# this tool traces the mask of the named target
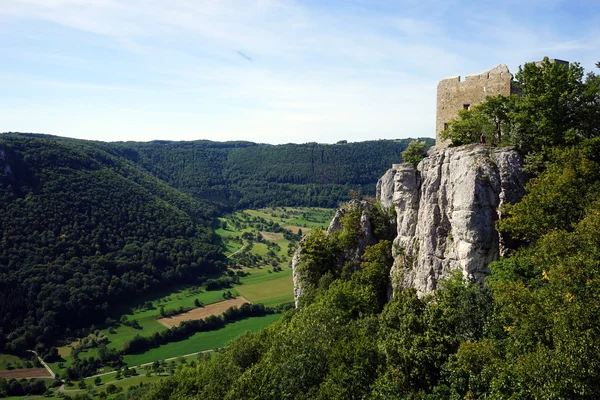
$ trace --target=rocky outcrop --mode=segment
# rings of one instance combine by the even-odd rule
[[[517,152],[509,148],[491,148],[481,145],[469,145],[456,148],[433,148],[416,169],[410,164],[397,164],[383,176],[378,184],[378,197],[385,207],[395,206],[397,217],[397,234],[393,248],[395,261],[391,271],[392,284],[395,289],[401,287],[414,287],[422,295],[435,289],[439,280],[447,276],[451,271],[460,270],[465,278],[481,282],[488,273],[488,265],[507,250],[507,245],[495,229],[495,221],[502,217],[497,209],[503,204],[517,202],[524,194],[525,175],[522,170],[522,159]],[[393,180],[393,193],[390,202],[391,180]]]
[[[377,242],[373,234],[372,227],[367,212],[367,210],[370,205],[369,201],[362,200],[364,201],[351,200],[347,206],[337,210],[335,215],[331,221],[327,231],[328,234],[344,229],[341,222],[349,207],[359,207],[361,211],[360,226],[355,246],[344,253],[340,260],[342,267],[345,263],[350,262],[356,264],[358,263],[367,246],[374,244]]]
[[[367,246],[374,244],[376,242],[368,215],[367,210],[370,204],[368,201],[360,201],[352,200],[344,207],[337,210],[335,215],[331,221],[327,230],[328,235],[343,229],[342,220],[350,207],[359,207],[361,211],[360,226],[356,240],[356,244],[352,248],[348,249],[338,258],[336,267],[340,270],[349,262],[353,264],[358,269],[358,264]],[[302,259],[302,241],[293,256],[291,265],[293,272],[294,298],[296,307],[298,307],[298,300],[303,292],[303,287],[301,279],[298,273],[298,267]]]
[[[432,148],[427,156],[416,168],[408,163],[396,164],[382,176],[377,185],[377,198],[386,210],[394,206],[396,213],[396,235],[393,248],[394,264],[391,271],[391,282],[394,290],[403,287],[414,287],[420,295],[433,291],[441,280],[458,269],[466,279],[482,282],[489,271],[489,263],[496,260],[510,248],[511,244],[495,230],[495,221],[502,217],[500,209],[503,204],[518,202],[524,194],[524,185],[527,178],[522,169],[522,157],[512,148],[492,148],[482,145],[469,145],[455,148]],[[367,213],[368,201],[349,203],[362,209],[360,229],[355,247],[347,250],[339,259],[339,268],[349,262],[355,263],[356,268],[367,246],[376,243]],[[302,291],[302,283],[297,271],[302,259],[302,243],[294,255],[292,262],[296,307]],[[341,222],[347,210],[339,209],[330,224],[328,234],[343,229]]]
[[[397,169],[402,166],[399,164],[394,164],[391,169],[390,169],[378,180],[376,188],[376,198],[380,200],[384,208],[389,209],[393,205],[394,185],[394,179]]]
[[[295,307],[297,308],[299,304],[299,299],[303,292],[303,287],[301,283],[300,277],[298,273],[298,267],[301,259],[302,253],[302,241],[294,253],[291,263],[292,270],[292,274],[294,290],[294,299]]]

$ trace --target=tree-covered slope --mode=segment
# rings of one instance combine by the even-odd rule
[[[0,344],[15,351],[37,346],[42,352],[64,333],[102,322],[111,306],[166,283],[201,280],[209,274],[221,272],[219,249],[211,229],[212,218],[224,207],[243,207],[269,204],[334,206],[347,197],[350,189],[360,189],[371,194],[378,176],[393,162],[397,162],[408,141],[384,141],[330,145],[313,144],[272,146],[243,142],[222,143],[206,141],[185,142],[111,143],[79,140],[46,135],[8,133],[0,136]]]
[[[0,139],[0,322],[1,326],[0,343],[4,339],[9,350],[48,346],[67,329],[75,329],[103,321],[110,307],[165,283],[183,281],[189,282],[220,271],[220,251],[210,227],[215,209],[175,190],[142,169],[102,150],[92,142],[54,140],[50,137],[3,135]]]
[[[335,262],[336,255],[354,248],[360,214],[341,222],[346,230],[328,236],[314,232],[303,241],[303,255],[309,259],[299,271],[301,279],[309,278],[312,283],[301,297],[301,308],[289,313],[277,323],[260,332],[246,334],[194,368],[188,368],[131,397],[147,399],[465,399],[596,399],[600,390],[600,324],[597,317],[600,310],[600,184],[597,143],[587,142],[577,148],[555,149],[546,170],[527,184],[528,193],[520,203],[512,207],[500,227],[529,242],[528,246],[493,264],[485,287],[464,281],[460,273],[442,282],[431,296],[419,297],[413,288],[398,290],[390,300],[377,295],[390,284],[391,242],[384,240],[367,248],[360,262],[360,269],[340,268]]]
[[[357,245],[350,239],[358,237],[357,215],[342,223],[344,230],[328,236],[315,231],[303,241],[302,255],[309,258],[297,269],[300,281],[311,283],[300,299],[301,306],[267,329],[241,337],[194,368],[187,368],[147,389],[141,389],[129,398],[160,399],[503,399],[597,399],[600,392],[600,156],[600,133],[596,128],[600,111],[600,78],[590,73],[584,82],[577,63],[569,69],[546,62],[524,66],[529,78],[522,80],[524,98],[510,100],[518,104],[510,113],[505,131],[496,131],[498,140],[508,136],[527,157],[526,166],[531,175],[521,202],[503,206],[503,218],[495,225],[499,231],[523,242],[523,246],[492,264],[484,285],[465,281],[460,273],[441,282],[432,294],[419,297],[413,288],[398,288],[388,302],[375,295],[379,288],[390,287],[391,243],[385,240],[366,248],[358,269],[338,267],[335,262],[335,254],[349,252]],[[475,132],[470,141],[481,135],[481,125],[474,130],[464,112],[451,132]],[[497,98],[489,98],[475,113],[496,105]],[[401,248],[394,249],[399,256],[406,256]]]
[[[239,209],[269,206],[311,206],[336,207],[339,203],[349,199],[349,191],[354,190],[370,196],[374,195],[377,180],[392,164],[402,162],[401,154],[412,139],[367,141],[353,143],[323,144],[313,143],[276,145],[258,144],[250,142],[214,142],[205,140],[182,142],[163,141],[106,143],[79,140],[45,135],[10,133],[10,137],[39,139],[84,146],[101,150],[121,160],[125,160],[142,168],[155,177],[193,198]],[[434,145],[434,139],[424,138],[427,147]]]
[[[174,187],[197,198],[213,200],[238,208],[259,207],[269,205],[295,205],[336,207],[339,202],[347,200],[349,189],[359,190],[368,195],[374,195],[376,181],[392,164],[401,162],[401,154],[411,139],[398,140],[384,140],[353,143],[325,144],[309,143],[303,144],[268,145],[245,142],[233,142],[221,143],[205,141],[185,142],[118,143],[108,145],[111,150],[131,160]],[[424,139],[429,147],[434,144],[433,139]]]

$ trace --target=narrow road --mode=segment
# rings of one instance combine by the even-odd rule
[[[119,382],[127,381],[127,380],[135,378],[141,376],[139,375],[134,375],[136,376],[124,377],[122,379],[109,381],[102,383],[102,386],[105,386]],[[79,392],[86,389],[81,389],[77,388],[73,389],[66,389],[64,384],[62,385],[61,385],[57,391],[58,392],[66,393]],[[170,376],[170,374],[168,373],[156,373],[152,376]],[[94,385],[95,389],[99,387]],[[87,387],[89,388],[91,385]]]
[[[37,353],[33,350],[28,350],[28,351],[33,353],[37,357],[39,361],[46,369],[50,375],[51,375],[52,379],[56,379],[56,375],[50,368]]]
[[[168,359],[158,360],[156,361],[170,361],[175,360],[181,357],[187,357],[199,354],[212,352],[215,349],[207,350],[188,354],[169,358]],[[65,385],[63,383],[57,391],[59,392],[66,393],[80,391],[83,389],[65,389]],[[85,379],[95,378],[112,374],[116,374],[117,370],[104,373],[98,374],[84,378]],[[154,360],[153,362],[146,363],[134,366],[128,368],[138,368],[154,364]],[[105,385],[116,382],[118,381],[114,380],[105,383]],[[133,378],[133,376],[129,378],[123,378],[128,379]]]
[[[244,243],[241,248],[236,251],[228,256],[226,257],[229,258],[240,252],[244,249],[246,245]]]
[[[188,354],[169,358],[168,359],[158,360],[156,361],[170,361],[175,360],[181,357],[187,357],[199,354],[212,352],[215,349],[209,349],[211,350],[207,350]],[[110,371],[108,372],[102,373],[87,377],[85,379],[93,378],[107,375],[112,374],[116,374],[117,371]],[[130,369],[133,368],[138,368],[150,365],[152,365],[155,361],[147,363],[129,367]]]

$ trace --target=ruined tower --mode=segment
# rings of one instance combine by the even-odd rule
[[[458,112],[463,109],[468,109],[484,101],[487,96],[503,95],[508,96],[513,93],[514,89],[513,84],[513,76],[506,65],[502,64],[490,70],[479,74],[467,75],[462,81],[460,76],[453,77],[441,80],[438,85],[437,90],[436,137],[436,145],[444,147],[448,143],[444,143],[440,138],[440,133],[446,129],[448,122],[454,119],[458,116]]]

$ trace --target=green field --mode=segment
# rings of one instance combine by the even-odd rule
[[[131,386],[137,387],[141,384],[146,385],[160,380],[164,378],[164,376],[146,376],[142,373],[137,376],[115,380],[114,375],[109,375],[107,380],[102,377],[102,382],[100,386],[96,386],[93,379],[85,380],[87,387],[86,389],[79,389],[76,383],[69,386],[65,386],[66,394],[70,396],[86,393],[94,398],[94,393],[104,392],[109,384],[111,384],[118,388],[122,388],[124,394]],[[62,397],[58,396],[58,392],[56,388],[53,395],[49,397],[39,396],[32,396],[12,397],[8,398],[12,400],[23,399],[61,399]],[[110,395],[106,399],[113,399],[120,394]]]
[[[203,291],[199,293],[191,293],[188,288],[177,288],[170,292],[166,291],[152,296],[148,296],[140,299],[138,305],[150,301],[155,309],[151,310],[139,310],[133,311],[129,310],[124,314],[129,321],[136,320],[142,329],[136,329],[122,324],[112,330],[107,328],[100,331],[111,340],[107,346],[118,350],[122,349],[124,344],[128,341],[132,339],[137,335],[150,336],[156,332],[160,332],[167,329],[158,322],[157,318],[160,314],[160,306],[164,306],[166,310],[182,306],[190,309],[195,308],[194,301],[196,299],[204,304],[209,304],[223,300],[223,293],[229,290],[233,295],[240,295],[235,288],[210,291]],[[59,362],[54,362],[48,364],[53,371],[62,374],[72,363],[71,351],[72,347],[77,346],[80,341],[75,341],[65,346],[59,347],[58,352],[65,361]],[[81,352],[79,357],[93,357],[97,355],[97,349],[91,348]],[[108,369],[100,372],[111,371]]]
[[[205,304],[210,304],[223,299],[222,294],[227,290],[236,295],[241,295],[252,303],[262,303],[269,307],[293,301],[292,270],[286,266],[280,272],[274,272],[268,267],[243,269],[248,275],[240,278],[241,284],[228,289],[213,291],[206,291],[192,295],[184,288],[180,288],[168,293],[164,293],[153,301],[153,305],[157,304],[157,299],[161,299],[160,305],[168,305],[164,308],[174,308],[181,305],[193,307],[193,301],[196,297]],[[218,339],[216,347],[220,347],[227,341],[233,338],[232,334],[238,330],[230,328],[236,324],[231,324],[218,331],[199,333],[189,339],[179,342],[172,343],[150,351],[142,355],[128,356],[125,359],[128,365],[137,365],[137,361],[130,363],[130,359],[136,360],[141,358],[150,362],[214,348],[209,344]],[[140,310],[125,314],[129,320],[137,320],[142,329],[135,329],[129,326],[121,325],[113,330],[113,334],[108,328],[100,331],[110,339],[108,346],[120,350],[126,341],[130,340],[136,335],[148,336],[167,329],[157,321],[156,316],[160,314],[158,308],[154,310]],[[76,341],[66,346],[60,347],[59,352],[65,361],[48,364],[52,370],[62,375],[72,363],[71,348],[80,342]],[[205,337],[210,347],[203,346],[198,350],[190,350],[187,346],[193,346],[202,341],[201,337]],[[81,352],[80,357],[97,356],[97,348],[91,348]],[[251,323],[245,321],[239,321],[257,329],[266,325],[262,323]],[[112,370],[108,367],[98,372],[107,372]],[[150,300],[145,298],[140,300],[140,304]],[[267,316],[262,321],[268,321],[271,316]],[[165,358],[163,353],[168,354]]]
[[[170,343],[142,354],[136,355],[129,355],[124,358],[127,365],[132,366],[148,363],[155,361],[216,348],[225,346],[228,341],[235,338],[246,331],[255,331],[266,327],[280,318],[282,314],[274,314],[261,317],[250,318],[232,323],[217,331],[201,332],[196,334],[184,341]]]
[[[225,246],[227,256],[235,254],[241,266],[274,265],[287,265],[293,251],[297,246],[300,237],[293,237],[288,235],[287,239],[283,237],[282,228],[290,234],[297,234],[300,229],[304,235],[317,227],[326,229],[334,213],[333,209],[317,208],[305,208],[279,207],[277,208],[266,208],[255,210],[244,210],[219,218],[215,231],[221,238]],[[238,256],[245,251],[263,258],[254,265],[248,265],[248,260]],[[266,239],[260,243],[254,240],[253,247],[248,246],[250,241],[241,235],[248,234],[256,235],[259,231]],[[270,249],[267,244],[277,244],[279,249],[274,246]],[[268,256],[269,250],[273,251],[274,255]]]
[[[204,304],[209,304],[223,300],[223,293],[229,290],[235,295],[239,295],[235,288],[210,291],[203,291],[199,293],[194,293],[190,292],[190,288],[177,288],[170,292],[165,291],[153,296],[148,296],[140,299],[138,304],[142,304],[146,302],[150,301],[155,309],[151,310],[139,310],[126,312],[125,315],[129,321],[136,320],[142,329],[138,329],[122,324],[112,330],[107,328],[100,331],[111,340],[106,346],[120,350],[126,342],[132,339],[137,335],[150,336],[156,332],[160,332],[167,329],[156,320],[160,313],[160,306],[164,306],[166,310],[182,306],[190,309],[195,308],[193,300],[197,299]],[[79,341],[76,341],[65,346],[59,347],[58,350],[64,361],[60,362],[49,363],[50,368],[54,371],[60,373],[65,371],[72,363],[71,351],[72,347],[78,345]],[[81,352],[79,357],[88,357],[97,355],[97,349],[91,348]],[[59,368],[60,364],[64,368]]]
[[[15,369],[26,368],[26,363],[32,359],[28,358],[22,358],[18,356],[7,354],[0,354],[0,370],[7,370],[9,365]],[[33,354],[30,355],[33,356]]]
[[[281,207],[241,211],[218,219],[215,231],[221,238],[229,255],[231,267],[246,273],[234,287],[215,291],[207,291],[197,287],[185,286],[170,288],[137,299],[136,304],[113,309],[111,319],[122,322],[111,328],[105,327],[99,331],[109,339],[108,347],[121,350],[126,342],[138,335],[148,336],[167,329],[157,321],[162,306],[166,310],[182,308],[187,310],[195,308],[195,299],[206,305],[223,300],[223,293],[229,291],[236,296],[241,295],[251,303],[262,303],[268,306],[275,306],[293,301],[292,271],[288,266],[292,255],[300,240],[299,229],[305,234],[316,227],[326,228],[335,210],[330,209]],[[269,315],[264,317],[248,319],[229,324],[222,330],[198,333],[183,341],[170,343],[139,355],[129,355],[125,357],[126,364],[132,366],[220,347],[246,330],[258,330],[278,319],[281,315]],[[72,347],[79,345],[79,340],[59,348],[59,352],[64,359],[62,363],[51,363],[50,367],[62,376],[73,361],[71,354]],[[97,356],[97,347],[81,351],[80,357]],[[133,327],[123,323],[124,319],[138,326]],[[110,372],[109,367],[98,372]],[[0,355],[0,369],[4,365]],[[104,381],[115,375],[106,375]]]
[[[271,272],[271,270],[266,268],[260,269],[250,269],[250,276],[244,278],[244,284],[237,287],[237,291],[245,298],[253,303],[262,303],[266,306],[274,306],[293,301],[293,293],[292,270],[286,266],[282,271],[276,272]]]

